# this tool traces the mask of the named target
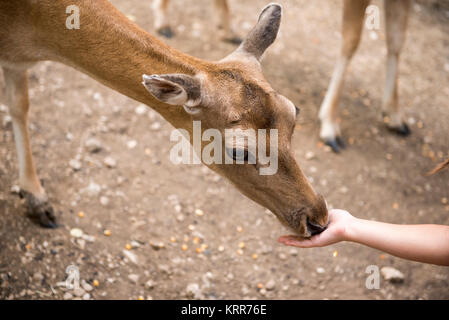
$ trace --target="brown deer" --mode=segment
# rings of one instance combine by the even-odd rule
[[[324,198],[315,192],[296,162],[290,145],[295,126],[295,106],[290,100],[275,91],[265,79],[262,73],[260,60],[264,52],[275,40],[280,25],[282,10],[279,4],[271,4],[264,8],[257,23],[239,47],[232,53],[218,62],[204,61],[175,50],[149,34],[130,21],[106,0],[80,0],[75,2],[80,14],[80,29],[70,29],[66,27],[67,7],[73,5],[73,0],[15,0],[0,0],[0,62],[5,78],[7,101],[12,119],[19,164],[19,184],[25,194],[30,214],[45,227],[56,227],[55,215],[37,175],[31,152],[27,118],[29,109],[27,71],[34,63],[43,60],[58,61],[83,72],[113,89],[151,107],[176,128],[182,128],[192,136],[193,121],[201,121],[202,131],[212,128],[223,131],[230,128],[278,130],[278,141],[267,140],[267,144],[278,142],[278,171],[271,175],[260,175],[257,169],[258,164],[206,164],[209,168],[228,179],[246,196],[272,211],[282,223],[301,236],[308,237],[323,230],[329,221]],[[233,154],[241,153],[248,157],[245,145],[231,146]],[[144,77],[144,87],[141,83],[143,74],[149,75]]]
[[[364,23],[365,11],[370,2],[369,0],[344,0],[343,16],[342,23],[342,43],[340,55],[336,64],[328,90],[320,108],[319,117],[321,121],[321,125],[320,138],[336,152],[338,153],[345,145],[341,136],[340,127],[338,121],[338,105],[347,68],[359,44],[362,30]],[[384,0],[385,7],[387,52],[387,69],[384,93],[382,104],[382,108],[383,118],[390,130],[400,135],[405,136],[410,135],[410,130],[402,116],[398,100],[398,73],[399,55],[405,39],[405,33],[406,32],[410,0]]]
[[[218,15],[218,20],[217,27],[222,30],[222,39],[228,42],[235,44],[240,44],[242,40],[235,32],[232,27],[231,23],[229,6],[228,4],[228,0],[214,0],[215,9]],[[171,26],[170,27],[169,19],[167,13],[168,6],[170,1],[168,0],[153,0],[154,24],[155,28],[159,34],[167,38],[171,38],[175,35]]]

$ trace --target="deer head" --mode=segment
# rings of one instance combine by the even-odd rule
[[[202,130],[217,129],[226,137],[226,129],[240,129],[244,131],[251,129],[257,133],[258,129],[275,130],[277,135],[266,134],[266,149],[270,151],[270,146],[276,145],[277,167],[273,174],[261,174],[260,154],[253,151],[261,138],[258,134],[255,140],[243,138],[232,141],[223,141],[222,146],[225,151],[221,156],[242,160],[243,164],[209,163],[208,167],[230,180],[240,191],[253,200],[271,210],[281,222],[302,237],[309,237],[325,229],[328,221],[327,207],[323,197],[316,194],[296,162],[291,147],[291,141],[295,126],[297,109],[289,99],[276,92],[265,79],[262,73],[260,61],[266,49],[274,42],[279,29],[283,8],[277,4],[271,4],[264,8],[257,23],[240,46],[231,54],[220,61],[201,64],[194,75],[182,74],[145,75],[143,84],[155,98],[169,105],[183,106],[182,112],[193,121],[201,121]]]

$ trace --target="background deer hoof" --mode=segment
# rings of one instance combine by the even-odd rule
[[[169,39],[173,37],[174,36],[174,32],[172,30],[170,26],[166,26],[161,28],[156,32],[162,36]]]
[[[341,150],[346,148],[346,145],[343,139],[339,136],[338,136],[334,139],[328,139],[324,141],[325,144],[331,147],[332,151],[336,153],[340,153]]]
[[[37,223],[41,226],[47,228],[57,228],[58,226],[57,221],[56,223],[56,218],[53,207],[49,204],[47,200],[43,200],[39,199],[32,194],[26,191],[21,191],[19,195],[25,199],[28,207],[27,216],[33,221]]]
[[[394,127],[388,127],[388,129],[392,132],[404,137],[407,136],[409,136],[411,133],[411,131],[409,127],[406,123],[402,123],[400,126]]]

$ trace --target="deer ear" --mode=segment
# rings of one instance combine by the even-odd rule
[[[250,32],[237,50],[245,52],[252,55],[257,59],[260,60],[266,49],[273,43],[277,36],[280,24],[282,13],[282,7],[280,4],[272,3],[263,8],[258,21],[254,28]]]
[[[191,107],[197,106],[201,101],[201,85],[199,80],[195,77],[183,74],[167,74],[163,75],[143,75],[143,81],[142,83],[149,92],[157,99],[165,103],[172,105],[181,105]]]

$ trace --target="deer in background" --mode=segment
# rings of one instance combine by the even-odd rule
[[[257,169],[258,163],[230,164],[205,164],[212,170],[231,181],[240,191],[251,199],[272,211],[282,223],[301,236],[308,237],[323,230],[328,222],[327,208],[324,198],[315,192],[296,162],[290,145],[295,126],[295,106],[290,100],[275,91],[263,76],[260,60],[264,52],[275,40],[280,25],[282,10],[280,5],[271,4],[264,8],[257,23],[239,47],[232,53],[220,61],[210,62],[187,55],[163,43],[130,21],[106,0],[80,0],[76,2],[80,13],[80,29],[66,29],[67,7],[73,5],[73,0],[15,0],[0,0],[0,61],[5,79],[7,103],[11,114],[19,164],[19,183],[27,201],[29,214],[43,226],[56,227],[55,215],[37,175],[31,151],[27,120],[29,108],[27,70],[38,61],[51,60],[63,63],[87,74],[107,86],[151,107],[175,127],[184,129],[192,136],[193,121],[201,121],[201,130],[218,129],[223,133],[228,128],[278,130],[278,172],[272,175],[260,175]],[[247,146],[231,144],[223,147],[230,148],[233,155],[242,154],[248,157]],[[267,145],[273,143],[267,138]]]
[[[338,122],[338,109],[339,101],[347,68],[359,44],[362,30],[364,23],[365,11],[370,1],[368,0],[344,0],[342,24],[342,44],[340,54],[335,67],[330,84],[320,109],[319,116],[321,124],[320,138],[337,153],[346,146],[341,136],[340,126]],[[405,32],[406,32],[410,0],[387,0],[383,2],[385,6],[387,55],[387,68],[385,86],[382,104],[382,110],[384,121],[390,130],[400,135],[405,136],[410,135],[410,129],[403,119],[401,110],[398,100],[398,73],[399,55],[405,39]]]
[[[235,32],[232,27],[231,23],[229,6],[228,4],[228,0],[214,0],[215,9],[218,15],[218,21],[217,27],[223,31],[222,39],[228,42],[235,44],[240,44],[242,40]],[[167,38],[170,38],[174,36],[174,33],[170,25],[167,13],[167,9],[170,1],[168,0],[153,0],[154,24],[155,28],[159,34]]]

